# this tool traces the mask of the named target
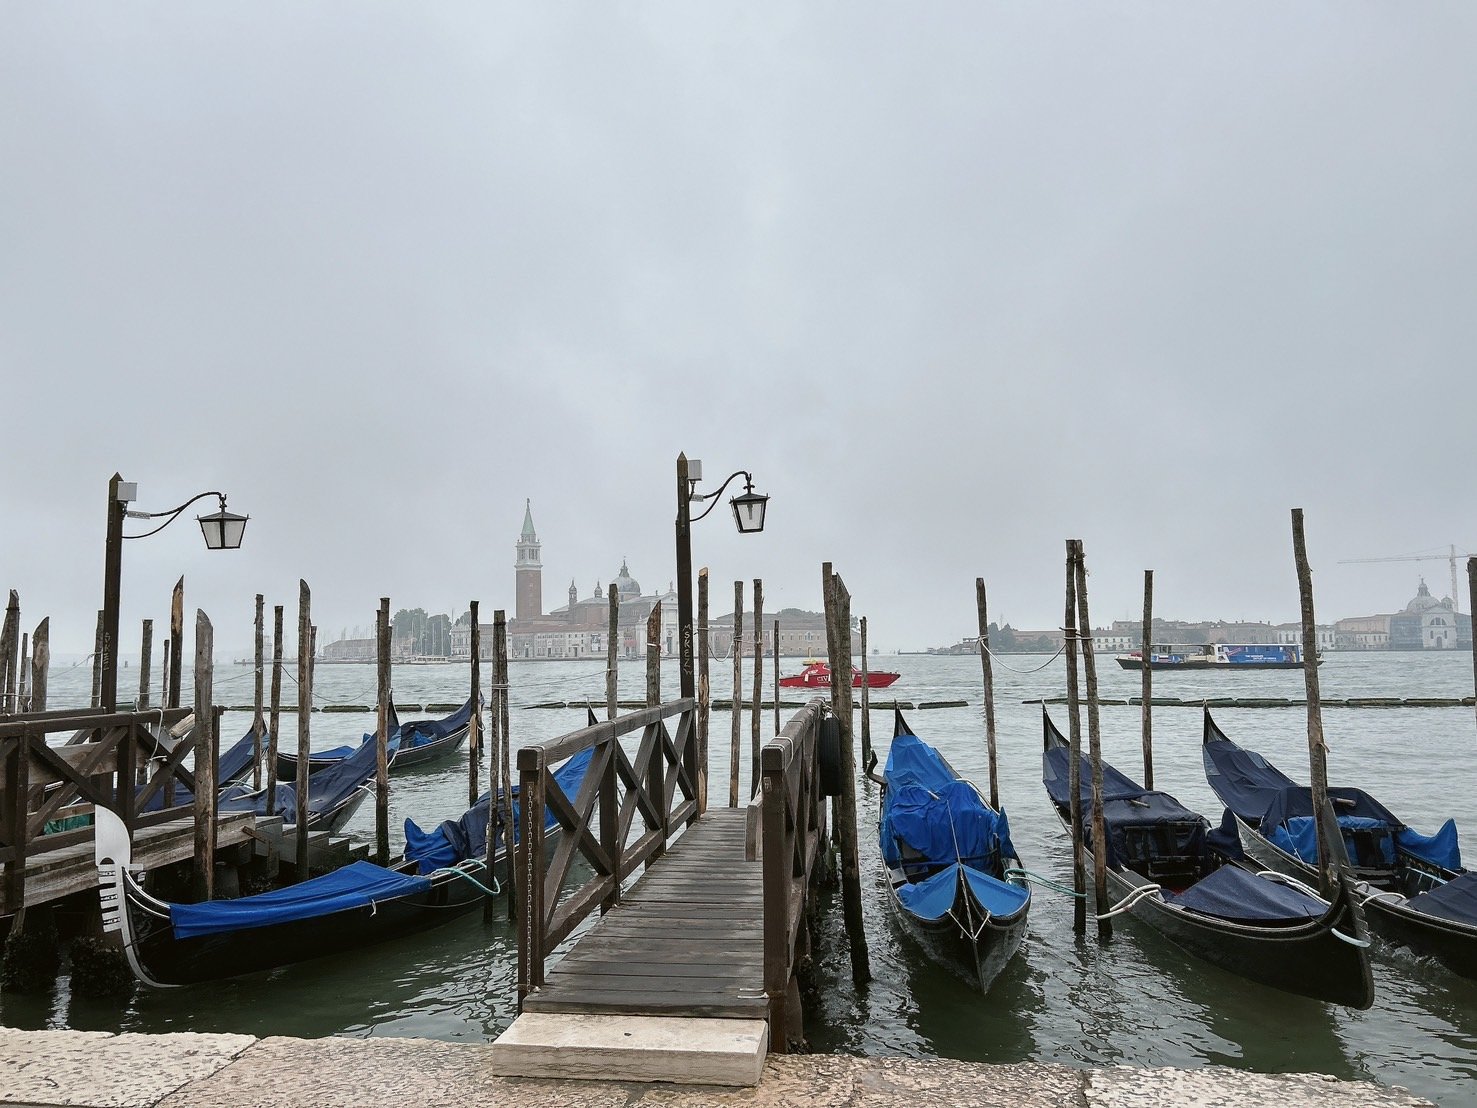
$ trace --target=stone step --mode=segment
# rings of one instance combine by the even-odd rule
[[[523,1013],[490,1047],[494,1072],[501,1076],[653,1082],[702,1085],[753,1086],[759,1083],[768,1044],[768,1027],[764,1020],[541,1013]]]

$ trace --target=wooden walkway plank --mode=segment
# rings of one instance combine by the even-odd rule
[[[717,808],[689,827],[624,895],[622,901],[577,939],[562,959],[549,967],[544,986],[525,997],[525,1012],[752,1018],[768,1011],[762,985],[762,875],[758,863],[744,860],[745,812]]]

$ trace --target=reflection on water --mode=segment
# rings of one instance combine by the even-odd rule
[[[1119,919],[1111,943],[1073,937],[1070,899],[1038,885],[1029,933],[1019,955],[986,998],[924,957],[890,916],[875,843],[876,787],[864,784],[859,796],[865,917],[874,980],[854,987],[837,897],[813,937],[820,994],[807,997],[807,1038],[816,1050],[1074,1064],[1231,1065],[1265,1072],[1308,1071],[1401,1084],[1438,1101],[1467,1104],[1477,1068],[1477,983],[1456,979],[1426,958],[1375,944],[1376,1001],[1370,1012],[1353,1012],[1258,986],[1187,956],[1135,921]],[[0,997],[0,1021],[15,1026],[151,1031],[186,1030],[303,1035],[409,1035],[484,1042],[514,1017],[516,936],[506,919],[485,926],[476,913],[418,938],[233,981],[164,992],[139,992],[124,1006],[71,998],[64,979],[50,997]],[[1472,709],[1330,709],[1324,711],[1332,782],[1362,785],[1418,830],[1431,831],[1448,815],[1466,817],[1477,774],[1470,760],[1474,728]],[[1062,661],[1027,676],[997,666],[1001,796],[1027,868],[1070,885],[1070,856],[1040,784],[1040,708],[1021,701],[1061,692]],[[901,655],[886,662],[904,676],[887,694],[919,701],[967,698],[968,708],[913,712],[909,721],[964,774],[985,783],[978,659]],[[1470,656],[1330,654],[1319,673],[1326,696],[1470,696]],[[1164,707],[1155,711],[1155,784],[1214,819],[1220,809],[1200,770],[1200,710]],[[407,815],[426,827],[460,813],[466,799],[466,756],[392,778],[392,840],[398,848]],[[1306,765],[1306,714],[1293,709],[1218,709],[1226,733],[1298,777]],[[514,708],[543,700],[603,700],[603,662],[513,663]],[[1301,673],[1155,675],[1155,694],[1182,697],[1301,696]],[[397,700],[458,702],[466,696],[466,667],[422,665],[397,671]],[[1133,776],[1141,775],[1137,707],[1102,708],[1104,755]],[[373,666],[321,666],[315,680],[323,703],[373,703]],[[584,709],[513,712],[514,742],[551,737],[584,724]],[[315,748],[351,740],[373,725],[369,714],[320,714],[312,718]],[[716,712],[711,727],[712,797],[726,797],[729,718]],[[216,680],[220,700],[245,704],[252,694],[249,667],[221,667]],[[84,702],[91,688],[84,668],[52,675],[53,704]],[[1100,675],[1105,699],[1137,695],[1140,677],[1107,664]],[[642,667],[622,666],[622,698],[643,697]],[[714,697],[727,697],[731,671],[727,663],[714,666]],[[349,828],[371,838],[374,811],[366,805]],[[884,756],[891,715],[877,712],[874,731]],[[247,715],[227,715],[226,736],[245,730]],[[741,745],[741,780],[748,782],[748,722]],[[676,695],[676,671],[662,674],[668,695]],[[1042,659],[1004,659],[1024,669]]]

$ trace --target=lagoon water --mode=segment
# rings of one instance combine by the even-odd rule
[[[1038,887],[1027,941],[987,998],[926,961],[890,920],[877,861],[875,786],[864,783],[859,794],[864,905],[873,981],[853,986],[838,898],[817,934],[819,996],[807,999],[806,1037],[816,1051],[1071,1064],[1226,1065],[1267,1072],[1317,1072],[1402,1085],[1445,1105],[1477,1104],[1477,983],[1455,977],[1428,959],[1375,942],[1375,1006],[1365,1013],[1341,1009],[1258,986],[1186,956],[1134,921],[1120,921],[1109,944],[1073,937],[1069,898]],[[227,982],[164,992],[138,992],[123,1005],[71,998],[64,978],[49,997],[0,996],[0,1023],[14,1026],[145,1031],[186,1030],[298,1035],[399,1035],[481,1043],[499,1034],[514,1016],[516,937],[508,923],[484,925],[476,915],[419,938]],[[1448,815],[1477,837],[1477,725],[1472,708],[1324,709],[1331,783],[1364,786],[1410,825],[1429,833]],[[1001,795],[1026,867],[1070,885],[1070,854],[1040,784],[1041,708],[1022,701],[1063,692],[1064,662],[1005,655],[995,664]],[[969,707],[909,712],[914,730],[943,751],[960,772],[986,785],[979,660],[973,657],[874,656],[871,667],[900,670],[902,679],[878,696],[919,701],[966,699]],[[1319,672],[1324,696],[1459,697],[1473,692],[1472,657],[1456,654],[1329,654]],[[514,662],[511,676],[514,744],[551,737],[583,725],[584,710],[522,710],[542,700],[603,700],[603,661]],[[1201,772],[1199,708],[1159,707],[1154,716],[1156,786],[1215,818],[1220,809]],[[1225,732],[1298,778],[1307,777],[1305,709],[1225,709],[1214,713]],[[391,819],[396,846],[405,816],[429,827],[466,806],[466,753],[438,766],[392,778]],[[1156,674],[1156,696],[1302,696],[1302,673]],[[469,684],[465,664],[397,668],[397,701],[461,701]],[[1102,708],[1104,756],[1133,777],[1141,777],[1138,707]],[[318,703],[374,703],[376,674],[370,665],[322,666],[315,676]],[[369,714],[316,714],[311,722],[315,748],[350,740],[373,726]],[[730,717],[715,711],[710,730],[712,800],[725,799]],[[217,701],[241,705],[253,696],[250,666],[222,666],[216,673]],[[82,668],[52,674],[52,706],[84,703],[91,677]],[[1099,667],[1103,698],[1136,696],[1140,677],[1103,658]],[[641,662],[622,663],[621,696],[639,700],[645,683]],[[892,713],[875,711],[872,734],[884,756]],[[731,662],[713,666],[714,697],[728,696]],[[372,838],[373,807],[366,804],[348,830]],[[225,739],[244,732],[250,716],[226,714]],[[742,781],[748,781],[749,721],[744,718]],[[663,672],[664,696],[676,696],[675,665]],[[296,716],[284,716],[285,742],[295,742]],[[290,678],[283,699],[296,702]],[[1051,709],[1065,727],[1065,708]]]

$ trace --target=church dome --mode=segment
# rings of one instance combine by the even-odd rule
[[[1412,613],[1423,612],[1434,608],[1447,606],[1441,601],[1432,596],[1423,578],[1419,582],[1418,594],[1407,604],[1405,611]]]
[[[619,572],[612,582],[612,587],[617,589],[619,596],[623,601],[638,598],[642,595],[641,587],[637,581],[631,576],[625,559],[623,559]]]

